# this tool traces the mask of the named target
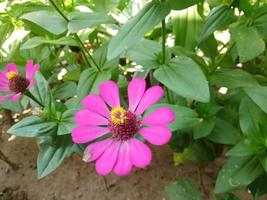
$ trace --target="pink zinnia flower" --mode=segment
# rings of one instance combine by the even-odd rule
[[[118,85],[112,81],[103,82],[99,87],[100,95],[94,94],[90,94],[82,101],[85,108],[76,113],[75,119],[78,125],[72,132],[72,138],[75,143],[84,143],[92,141],[103,136],[111,136],[102,140],[89,144],[84,153],[84,160],[87,162],[96,161],[96,170],[99,174],[104,176],[108,174],[112,171],[117,175],[122,176],[129,174],[133,166],[140,168],[145,168],[150,164],[152,157],[151,150],[141,141],[134,136],[138,133],[146,140],[152,144],[157,145],[162,145],[168,143],[171,137],[171,133],[167,125],[175,119],[174,113],[168,108],[158,108],[146,116],[142,116],[145,110],[158,101],[162,97],[164,92],[162,88],[158,86],[154,86],[146,90],[146,84],[145,80],[136,78],[131,81],[128,86],[128,99],[129,105],[128,109],[121,107],[119,93]]]
[[[6,99],[10,100],[11,101],[17,101],[24,92],[35,84],[34,76],[36,72],[37,72],[39,68],[39,64],[37,64],[33,65],[33,61],[29,60],[26,65],[26,77],[20,74],[19,73],[16,64],[12,63],[8,64],[4,70],[0,73],[0,91],[3,92],[8,92],[8,94],[1,96],[0,97],[0,102],[1,102]]]

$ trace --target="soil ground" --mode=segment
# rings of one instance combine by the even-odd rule
[[[36,172],[36,162],[38,149],[34,139],[24,138],[18,138],[11,142],[7,142],[8,135],[5,132],[12,122],[6,113],[0,120],[2,131],[2,135],[0,138],[0,149],[8,158],[19,165],[19,169],[14,171],[5,163],[0,160],[0,200],[95,200],[167,200],[168,198],[164,190],[165,185],[178,179],[189,178],[199,185],[199,179],[197,166],[193,163],[189,162],[181,166],[174,166],[172,159],[172,153],[168,146],[152,148],[153,152],[153,161],[151,166],[144,170],[134,170],[128,177],[117,177],[112,174],[104,178],[95,173],[94,164],[85,164],[78,155],[67,158],[61,166],[52,174],[40,180],[37,179]],[[219,159],[214,162],[209,164],[204,173],[204,185],[209,192],[209,196],[205,196],[203,200],[211,200],[215,199],[212,193],[217,174],[225,159]],[[249,200],[253,198],[244,190],[237,192],[242,200]],[[262,200],[266,200],[267,197],[263,197]]]

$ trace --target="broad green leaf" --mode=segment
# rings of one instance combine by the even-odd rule
[[[108,60],[118,56],[124,51],[138,43],[142,38],[146,32],[147,32],[155,26],[160,23],[163,18],[170,12],[170,8],[169,7],[166,3],[162,3],[154,1],[153,1],[144,6],[141,11],[122,26],[116,36],[114,36],[111,40],[108,48],[108,52],[107,56]]]
[[[240,59],[240,62],[245,62],[253,59],[260,55],[265,49],[265,43],[263,39],[260,36],[256,28],[252,26],[248,27],[243,24],[237,23],[231,25],[230,28],[231,37],[236,44],[237,51]]]
[[[196,185],[191,182],[193,181],[189,180],[179,180],[175,182],[167,185],[166,187],[165,185],[165,190],[167,193],[170,199],[171,200],[202,200],[201,195]]]
[[[78,110],[72,109],[65,111],[62,115],[60,120],[58,126],[57,134],[59,135],[70,134],[72,130],[75,126],[74,116],[77,111]]]
[[[259,158],[263,168],[264,168],[264,169],[267,174],[267,153],[266,150],[264,155],[260,155]],[[266,143],[265,149],[266,149],[267,145]]]
[[[211,83],[229,88],[235,88],[244,87],[257,86],[259,85],[252,75],[245,71],[241,69],[227,69],[223,68],[215,71],[211,77],[210,75],[210,79]]]
[[[37,72],[35,76],[36,83],[30,90],[31,94],[40,102],[45,106],[51,105],[52,101],[52,97],[50,89],[47,81],[40,72]]]
[[[53,133],[56,129],[57,125],[56,122],[45,121],[45,120],[37,116],[31,116],[23,119],[17,123],[7,130],[7,132],[13,135],[25,137],[36,137],[40,136],[49,135]]]
[[[77,95],[78,99],[82,99],[86,96],[91,93],[98,93],[98,87],[101,83],[110,79],[111,78],[111,74],[110,71],[106,71],[98,72],[91,68],[82,72],[77,88]]]
[[[240,104],[239,111],[239,117],[240,125],[242,132],[246,135],[254,134],[255,133],[260,132],[260,124],[265,125],[267,124],[267,114],[262,111],[250,98],[246,97],[244,98],[243,98]]]
[[[160,65],[159,58],[158,56],[161,51],[161,45],[155,41],[143,39],[138,44],[133,46],[127,50],[126,55],[126,57],[132,60],[145,68],[149,69],[158,68]]]
[[[235,144],[240,141],[241,137],[241,136],[238,130],[230,123],[224,120],[217,118],[215,122],[216,123],[214,128],[212,132],[208,137],[208,139],[214,142],[222,144]]]
[[[174,112],[175,116],[175,121],[170,124],[169,126],[172,131],[174,131],[180,129],[189,128],[195,126],[198,122],[199,120],[196,112],[189,108],[183,106],[167,104],[154,104],[149,111],[144,114],[146,115],[157,108],[161,107],[165,107],[169,108]]]
[[[154,76],[157,80],[176,93],[184,97],[202,102],[209,102],[209,90],[208,83],[205,76],[199,66],[191,59],[187,57],[182,57],[172,58],[168,64],[162,66],[154,72]]]
[[[243,187],[248,185],[264,172],[264,171],[259,161],[256,157],[250,157],[252,156],[248,157],[232,157],[228,160],[220,171],[218,176],[217,179],[215,187],[215,193],[222,193],[226,192]]]
[[[250,98],[266,113],[267,113],[267,100],[266,102],[267,96],[267,87],[265,86],[260,86],[256,87],[253,87],[245,88],[245,91]]]
[[[63,45],[77,46],[77,43],[73,38],[69,37],[63,37],[56,40],[47,39],[42,37],[34,37],[32,38],[31,38],[21,45],[20,49],[30,49],[34,48],[43,44]]]
[[[53,146],[49,144],[44,143],[40,145],[40,151],[38,155],[37,164],[38,179],[42,178],[55,170],[63,161],[65,157],[70,156],[73,152],[73,143],[72,143],[69,135],[67,136],[62,136],[57,140],[61,140],[60,144],[55,145]]]
[[[54,88],[53,89],[53,95],[56,100],[59,99],[64,99],[72,97],[76,95],[76,91],[77,85],[73,82],[71,81],[67,81],[69,82],[65,82],[62,84],[58,85]]]
[[[267,6],[265,3],[264,5],[257,9],[256,14],[256,16],[254,18],[253,24],[258,30],[261,35],[266,38],[267,36]]]
[[[48,11],[42,10],[44,11],[37,11],[25,14],[20,18],[25,19],[34,23],[46,30],[56,35],[58,35],[66,31],[67,29],[67,23],[63,17],[58,14],[54,12]]]
[[[197,40],[199,36],[200,30],[202,26],[202,19],[199,15],[197,11],[197,6],[194,6],[178,12],[177,12],[175,16],[172,19],[173,31],[175,35],[175,45],[181,46],[188,50],[194,50],[197,44]]]
[[[215,124],[214,120],[210,119],[211,120],[207,120],[203,119],[205,120],[200,120],[198,124],[194,127],[193,132],[194,139],[197,139],[205,137],[209,135],[213,129],[215,125]]]
[[[109,60],[107,60],[107,56],[108,46],[109,45],[105,44],[95,50],[93,56],[94,59],[97,64],[101,69],[105,70],[110,71],[119,66],[118,65],[119,58],[117,57],[113,59]]]
[[[8,100],[5,100],[0,103],[0,107],[5,109],[14,111],[15,112],[21,112],[23,109],[23,107],[21,106],[19,101],[13,102],[12,102]]]
[[[237,197],[237,196],[232,193],[225,193],[227,194],[220,195],[216,195],[216,200],[241,200],[241,199]]]
[[[70,15],[69,19],[70,21],[68,25],[68,30],[73,33],[75,33],[82,29],[87,28],[92,28],[101,24],[111,24],[117,22],[112,18],[103,13],[88,13],[78,12],[80,13],[75,13],[71,15]]]
[[[199,39],[199,43],[200,43],[205,40],[216,30],[221,29],[225,27],[231,23],[231,21],[233,21],[235,14],[234,16],[234,12],[232,8],[226,5],[222,4],[220,4],[220,5],[212,9],[211,11],[205,20],[203,25],[201,37]]]
[[[177,10],[181,10],[189,7],[198,3],[202,1],[203,0],[167,0],[167,2],[170,6],[172,9]]]
[[[95,0],[94,3],[95,1],[95,6],[94,10],[97,12],[108,13],[110,11],[111,11],[116,8],[119,4],[121,0]]]
[[[257,143],[254,142],[248,139],[244,139],[236,145],[229,151],[225,154],[228,156],[248,156],[260,153],[265,149],[264,145]]]

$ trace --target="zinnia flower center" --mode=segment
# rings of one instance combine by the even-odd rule
[[[120,140],[126,140],[132,138],[136,134],[140,127],[140,121],[138,121],[136,115],[131,112],[131,111],[123,109],[123,108],[118,106],[111,110],[110,115],[109,123],[108,125],[113,135],[113,138]]]
[[[18,75],[19,74],[13,71],[9,71],[7,74],[7,78],[9,81],[8,85],[10,90],[16,93],[21,93],[25,92],[25,91],[29,85],[30,83],[30,81],[29,80],[22,76]]]

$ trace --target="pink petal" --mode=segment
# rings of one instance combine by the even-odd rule
[[[100,95],[107,104],[112,108],[119,106],[120,106],[119,90],[117,84],[112,81],[107,81],[103,83],[99,86]]]
[[[144,94],[146,87],[146,83],[144,79],[136,78],[129,83],[128,87],[128,91],[129,109],[130,111],[134,112],[140,101]]]
[[[140,135],[142,135],[146,140],[152,144],[157,145],[162,145],[168,143],[171,138],[172,135],[170,131],[167,127],[158,125],[156,125],[154,126],[145,128],[141,128],[139,131]]]
[[[6,84],[1,84],[0,82],[0,91],[10,91],[9,86]]]
[[[87,125],[96,125],[94,126],[101,125],[107,125],[108,123],[108,119],[100,115],[99,114],[86,109],[83,109],[76,113],[75,118],[75,119],[78,124]]]
[[[119,150],[117,162],[116,163],[113,171],[114,171],[115,174],[119,176],[124,176],[128,175],[131,171],[132,167],[132,164],[130,156],[130,146],[128,141],[124,141],[126,142],[122,142],[122,143]]]
[[[0,73],[0,83],[3,87],[4,86],[8,85],[8,81],[9,82],[7,78],[7,73],[11,71],[13,71],[17,73],[18,73],[18,71],[17,67],[15,63],[11,63],[9,64],[8,64],[4,70]]]
[[[83,125],[75,127],[72,131],[72,140],[76,143],[85,143],[91,141],[100,137],[108,133],[109,133],[109,129],[105,127],[89,126],[88,126]]]
[[[150,88],[144,93],[144,94],[139,104],[135,113],[136,115],[140,115],[147,109],[152,105],[158,101],[163,95],[164,93],[163,89],[159,86],[154,86]]]
[[[165,125],[170,123],[174,121],[175,117],[175,116],[172,110],[168,108],[162,107],[160,108],[158,108],[143,118],[142,122],[143,124],[152,125]]]
[[[84,98],[82,102],[87,109],[97,113],[107,118],[109,118],[110,112],[107,107],[106,105],[99,95],[95,94],[91,94]]]
[[[109,174],[112,171],[115,164],[117,160],[119,147],[120,147],[120,142],[118,141],[114,141],[109,148],[107,148],[101,156],[97,159],[96,164],[96,170],[99,175],[105,176]]]
[[[130,140],[130,157],[132,162],[135,167],[140,168],[144,168],[148,166],[151,162],[152,158],[152,154],[150,149],[149,149],[147,145],[146,145],[142,142],[137,139],[134,138]]]
[[[31,79],[29,84],[27,88],[28,89],[32,88],[35,84],[37,82],[33,79]]]
[[[35,73],[39,70],[40,66],[41,65],[37,64],[33,65],[33,61],[31,60],[29,60],[26,65],[26,78],[30,80],[31,79],[34,77]]]
[[[9,94],[1,96],[0,97],[0,102],[1,102],[7,99],[11,101],[16,101],[20,98],[21,94],[22,93],[19,93],[15,94]]]
[[[88,145],[86,149],[85,148],[84,157],[84,161],[86,162],[90,162],[95,160],[99,158],[105,150],[109,147],[113,140],[109,138],[102,141],[91,143],[93,144]]]

